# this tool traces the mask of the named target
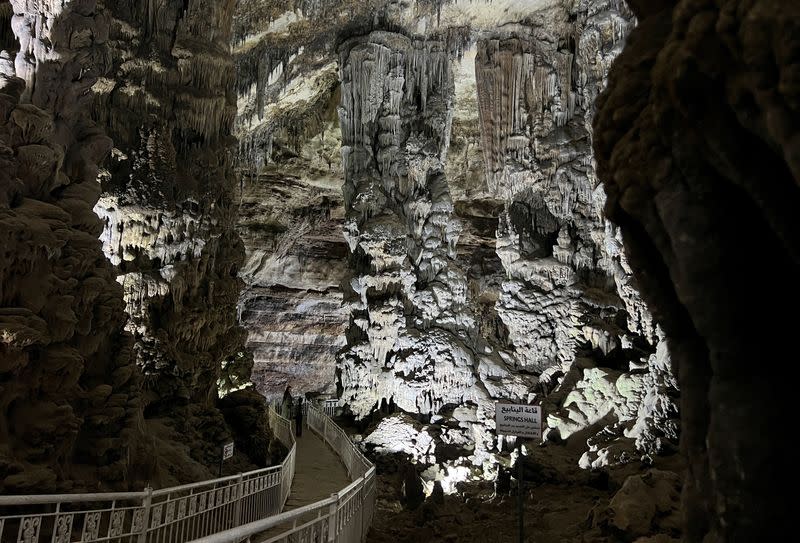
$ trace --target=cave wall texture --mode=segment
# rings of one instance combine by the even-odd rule
[[[591,127],[595,101],[635,19],[623,2],[612,0],[425,2],[346,1],[284,2],[246,0],[238,3],[233,34],[239,112],[234,126],[242,175],[240,233],[246,248],[240,316],[255,358],[254,381],[262,393],[278,395],[289,381],[303,392],[337,391],[348,411],[364,421],[381,408],[406,411],[431,428],[442,451],[456,449],[458,461],[487,476],[503,443],[493,435],[493,402],[499,398],[543,401],[553,439],[574,437],[585,442],[584,467],[599,467],[670,450],[677,437],[677,389],[664,336],[639,295],[622,246],[621,231],[603,218],[605,195],[594,171]]]
[[[0,54],[0,231],[3,235],[0,262],[0,317],[2,324],[0,372],[0,491],[11,493],[92,487],[99,479],[114,487],[127,479],[131,458],[143,456],[136,444],[141,433],[137,373],[131,353],[132,340],[123,329],[125,318],[121,289],[115,280],[115,270],[103,254],[98,240],[103,224],[91,210],[99,197],[98,164],[108,152],[112,142],[89,117],[91,96],[87,91],[110,66],[107,16],[91,2],[40,3],[16,1],[0,6],[5,23],[12,21],[18,44],[4,28],[3,46],[10,46]]]
[[[230,35],[234,2],[54,2],[17,1],[0,4],[0,21],[11,24],[2,33],[3,253],[2,268],[2,447],[0,451],[0,487],[9,492],[62,490],[103,487],[142,487],[145,481],[158,485],[207,479],[217,467],[220,444],[236,437],[237,455],[227,468],[235,471],[263,465],[269,433],[263,418],[264,399],[248,385],[252,361],[243,348],[244,331],[235,324],[241,282],[236,275],[244,254],[235,227],[236,215],[231,132],[236,109]]]
[[[800,200],[800,151],[797,128],[800,115],[800,6],[797,2],[666,0],[656,2],[632,1],[639,23],[610,74],[608,89],[600,98],[594,126],[596,157],[607,194],[606,215],[622,228],[628,256],[644,296],[667,335],[680,380],[682,421],[681,447],[689,465],[683,493],[686,541],[745,541],[778,540],[791,533],[789,504],[781,497],[790,491],[785,474],[793,469],[785,443],[791,385],[780,372],[759,371],[760,361],[792,359],[787,339],[792,333],[791,319],[769,317],[777,304],[789,308],[799,301],[800,235],[796,213]],[[754,266],[744,252],[756,243],[767,262],[768,280],[756,287],[753,282]]]
[[[477,476],[489,476],[504,443],[492,435],[494,400],[542,401],[551,438],[580,439],[586,469],[669,452],[676,437],[680,388],[681,448],[689,466],[683,492],[686,541],[776,540],[785,533],[791,467],[784,441],[791,380],[770,366],[788,359],[794,321],[775,314],[775,300],[789,309],[799,303],[800,235],[794,214],[800,201],[798,145],[800,5],[782,0],[470,0],[403,2],[341,0],[67,1],[0,0],[0,433],[0,491],[76,491],[102,479],[108,487],[208,478],[221,442],[236,434],[237,450],[257,452],[239,457],[231,469],[252,466],[265,430],[258,420],[263,401],[248,385],[253,362],[255,384],[265,394],[278,394],[289,381],[300,391],[337,392],[350,413],[365,420],[382,407],[407,412],[365,439],[379,449],[401,434],[424,436],[407,451],[425,464],[448,464]]]
[[[237,216],[236,184],[232,163],[235,140],[231,133],[236,113],[235,74],[230,45],[234,0],[153,2],[133,1],[104,3],[109,17],[109,46],[112,66],[107,75],[94,86],[93,117],[115,143],[100,179],[104,192],[94,210],[105,223],[101,238],[106,256],[117,268],[129,319],[126,327],[134,339],[133,355],[142,374],[141,398],[147,433],[168,450],[183,441],[183,451],[169,452],[169,475],[177,480],[198,480],[210,476],[218,460],[220,444],[235,434],[242,450],[249,450],[247,443],[267,437],[262,423],[252,419],[251,435],[236,431],[238,420],[231,419],[239,408],[245,413],[263,406],[263,399],[252,389],[239,390],[249,383],[252,360],[244,348],[245,331],[236,324],[237,306],[242,283],[237,274],[243,259],[243,247],[235,228]],[[236,390],[226,398],[222,409],[218,396]],[[257,464],[264,462],[262,455],[251,458]]]

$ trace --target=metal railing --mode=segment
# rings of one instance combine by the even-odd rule
[[[179,543],[199,538],[227,529],[280,513],[289,494],[294,474],[296,446],[292,424],[270,407],[268,413],[271,428],[279,440],[289,448],[289,453],[280,465],[201,482],[157,490],[148,488],[141,492],[15,496],[0,496],[0,543],[36,543],[48,540],[52,543],[90,542],[135,543]]]
[[[265,543],[303,542],[312,543],[352,543],[363,542],[373,519],[375,502],[375,467],[355,446],[340,427],[317,407],[309,403],[306,409],[307,425],[324,440],[342,460],[350,477],[356,479],[342,490],[318,502],[271,517],[223,531],[198,539],[193,543],[239,543],[243,541]]]
[[[339,399],[327,399],[322,401],[322,409],[325,414],[332,418],[336,415],[336,410],[339,404]]]

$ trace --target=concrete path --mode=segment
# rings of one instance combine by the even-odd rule
[[[343,464],[327,444],[323,441],[309,428],[304,427],[302,437],[297,438],[297,445],[294,480],[284,510],[287,511],[307,505],[326,498],[347,486],[350,482]]]
[[[295,472],[290,494],[283,510],[284,512],[317,502],[344,488],[351,482],[344,466],[329,446],[314,433],[311,429],[305,426],[301,437],[297,438],[297,447],[295,461]],[[283,533],[292,527],[291,522],[272,528],[253,537],[253,541],[264,542]],[[312,513],[302,519],[299,523],[314,519],[316,515]]]

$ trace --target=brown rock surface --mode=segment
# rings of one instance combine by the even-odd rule
[[[791,491],[786,475],[794,467],[784,443],[790,411],[791,383],[781,371],[766,370],[758,362],[792,359],[793,323],[775,314],[775,306],[794,307],[800,300],[796,282],[800,272],[800,232],[795,212],[800,205],[799,72],[800,4],[775,0],[739,1],[634,2],[640,23],[610,73],[608,89],[600,98],[594,128],[599,173],[608,194],[607,216],[621,226],[628,256],[646,301],[669,338],[672,357],[677,365],[682,397],[682,449],[689,462],[683,497],[686,542],[781,540],[789,532],[789,503],[782,497]],[[758,280],[755,266],[769,274],[767,282]],[[747,256],[751,246],[759,248],[757,259]]]
[[[110,149],[110,141],[86,115],[90,101],[85,91],[108,69],[107,14],[90,2],[15,2],[10,2],[19,49],[15,64],[8,52],[0,53],[0,306],[0,444],[0,492],[17,493],[124,487],[134,478],[146,475],[136,461],[144,457],[146,444],[139,442],[141,417],[138,376],[131,354],[131,338],[123,330],[125,319],[121,287],[115,282],[115,270],[103,254],[98,239],[103,224],[92,211],[100,192],[96,179],[98,165]],[[8,21],[9,4],[0,5],[0,23]],[[10,45],[7,34],[3,34],[4,45]]]

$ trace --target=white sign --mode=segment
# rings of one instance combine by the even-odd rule
[[[223,448],[223,460],[227,459],[232,457],[234,452],[234,442],[230,442],[226,444],[225,444]]]
[[[526,438],[541,438],[541,407],[523,404],[519,404],[497,403],[495,416],[497,434],[516,436]]]

